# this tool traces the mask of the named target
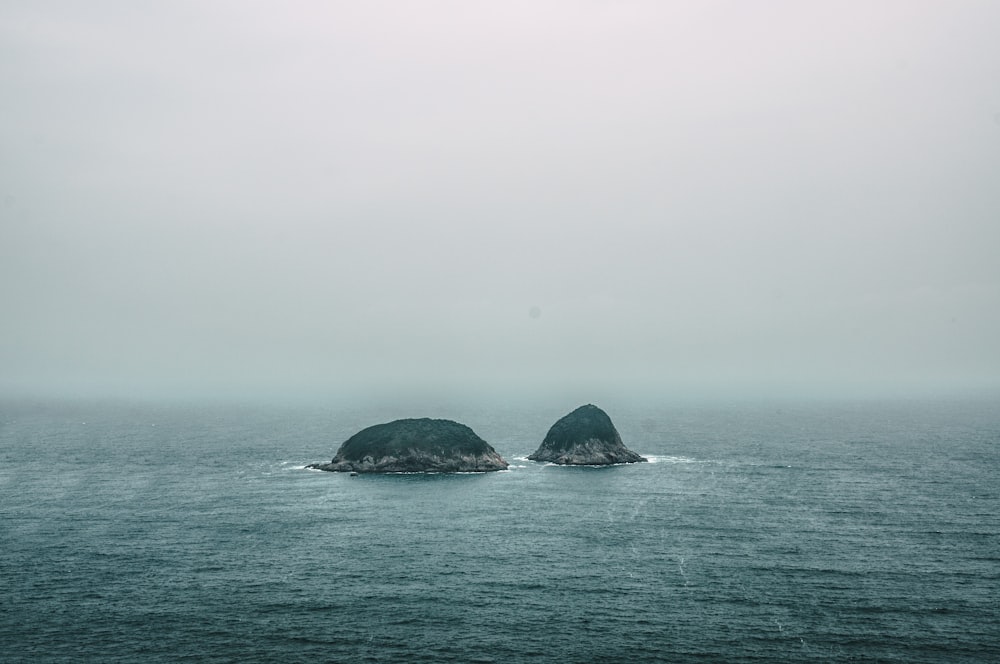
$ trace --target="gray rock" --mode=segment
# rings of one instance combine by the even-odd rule
[[[423,418],[399,420],[366,428],[343,443],[330,463],[313,464],[307,467],[327,471],[348,471],[353,473],[450,472],[486,472],[506,469],[509,465],[492,447],[466,426],[449,420]]]
[[[601,408],[588,404],[577,409],[557,421],[551,428],[539,448],[527,458],[537,461],[545,461],[563,465],[607,465],[648,461],[625,447],[619,434],[608,415]]]

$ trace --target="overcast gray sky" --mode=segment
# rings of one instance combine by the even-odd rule
[[[0,8],[0,387],[7,394],[175,395],[330,394],[412,390],[604,393],[617,390],[671,393],[866,392],[1000,387],[1000,2],[988,1],[778,2],[478,2],[6,1]]]

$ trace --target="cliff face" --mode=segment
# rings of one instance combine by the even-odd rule
[[[557,421],[551,428],[539,448],[527,458],[537,461],[546,461],[562,465],[606,465],[647,461],[646,459],[625,447],[618,432],[607,414],[598,407],[588,404],[577,409]]]
[[[399,420],[366,428],[343,443],[330,463],[314,464],[308,467],[328,471],[348,471],[362,473],[424,472],[486,472],[506,469],[509,465],[492,447],[466,426],[450,420],[437,420],[424,418]]]

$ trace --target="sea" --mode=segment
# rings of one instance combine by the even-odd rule
[[[581,404],[554,400],[524,407],[442,404],[417,411],[378,405],[0,400],[0,662],[1000,662],[1000,401],[978,398],[932,400],[732,401],[604,405],[628,447],[648,457],[648,463],[603,467],[561,467],[527,460],[554,421]],[[366,426],[406,416],[446,417],[467,424],[511,462],[510,470],[485,474],[353,475],[305,469],[308,463],[328,461],[346,438]]]

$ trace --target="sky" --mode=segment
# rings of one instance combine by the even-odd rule
[[[881,394],[1000,389],[1000,4],[991,0],[840,2],[453,1],[389,2],[130,1],[58,2],[6,0],[0,11],[0,395],[250,397],[410,394],[753,394]]]

